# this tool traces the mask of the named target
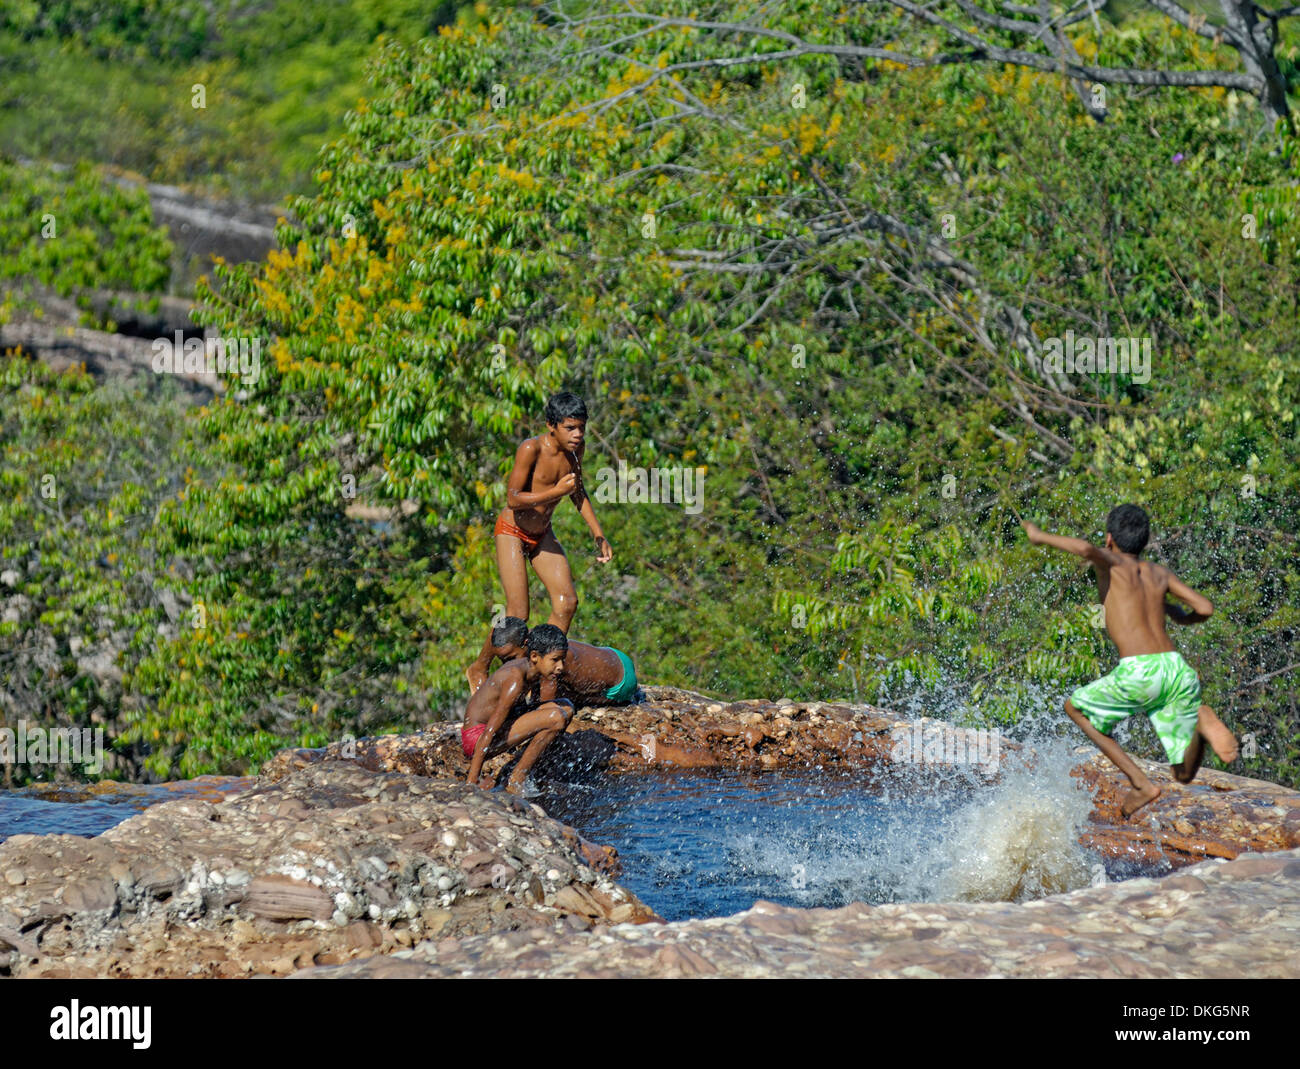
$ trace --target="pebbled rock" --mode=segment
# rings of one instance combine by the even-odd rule
[[[586,920],[597,927],[656,919],[653,912],[591,863],[617,866],[615,852],[587,843],[573,830],[509,795],[483,791],[458,781],[370,771],[352,762],[322,761],[228,798],[186,799],[157,804],[91,840],[65,835],[11,837],[0,848],[0,968],[13,975],[210,976],[284,975],[298,968],[346,962],[360,954],[389,954],[436,938],[489,931],[539,930],[564,924],[569,913],[544,902],[546,892],[593,880],[579,895]]]
[[[538,930],[523,944],[505,943],[488,934],[413,947],[404,975],[415,977],[816,977],[1116,977],[1159,978],[1300,977],[1300,882],[1284,878],[1285,867],[1300,864],[1299,848],[1276,856],[1281,868],[1268,873],[1248,859],[1234,875],[1223,862],[1206,861],[1163,879],[1142,879],[1089,888],[1020,905],[1008,903],[897,904],[802,910],[762,902],[732,917],[587,930],[588,918],[572,913],[572,931]],[[387,967],[375,958],[330,968],[312,967],[294,975],[320,979],[383,976]]]
[[[253,915],[275,920],[312,919],[322,921],[328,919],[334,911],[334,901],[321,889],[311,884],[285,876],[265,876],[251,880],[242,901],[242,910]]]
[[[116,883],[112,878],[100,876],[81,879],[66,886],[63,895],[64,905],[75,912],[90,912],[109,909],[117,904],[117,892]]]

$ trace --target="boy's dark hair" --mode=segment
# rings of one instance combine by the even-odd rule
[[[559,426],[565,419],[574,418],[586,422],[588,418],[587,410],[584,400],[572,392],[565,391],[556,394],[549,399],[544,409],[544,418],[547,425],[552,426]]]
[[[526,642],[526,648],[530,653],[535,652],[541,657],[554,652],[566,653],[568,649],[568,643],[565,633],[555,625],[543,624],[531,630],[528,634]]]
[[[1149,521],[1144,509],[1132,504],[1124,504],[1111,510],[1107,518],[1107,531],[1112,537],[1116,545],[1125,553],[1138,554],[1146,547],[1149,537]]]
[[[507,616],[502,622],[493,628],[491,634],[491,644],[496,649],[501,649],[507,647],[524,647],[527,639],[528,631],[526,621],[520,618]]]

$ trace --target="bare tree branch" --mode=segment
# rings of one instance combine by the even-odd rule
[[[1146,0],[1156,11],[1200,37],[1235,49],[1245,70],[1195,69],[1160,69],[1108,66],[1084,63],[1063,29],[1091,18],[1100,37],[1099,0],[1080,0],[1054,16],[1046,0],[1033,6],[1003,2],[1000,8],[1020,17],[1009,17],[986,9],[975,0],[952,0],[956,7],[984,30],[1023,37],[1026,44],[1038,43],[1050,54],[1000,44],[954,22],[938,12],[939,2],[918,3],[913,0],[859,0],[864,4],[885,4],[939,30],[965,49],[919,56],[900,48],[814,42],[788,31],[763,26],[754,21],[736,22],[665,16],[633,9],[573,17],[547,4],[543,9],[556,21],[575,31],[627,20],[643,24],[641,28],[607,42],[585,45],[571,57],[612,56],[638,63],[618,49],[627,43],[644,39],[657,30],[690,29],[709,31],[715,40],[733,36],[739,39],[779,42],[785,48],[679,61],[658,69],[644,65],[649,82],[691,70],[722,69],[752,64],[773,64],[816,55],[891,63],[914,68],[982,62],[1006,63],[1071,78],[1088,112],[1100,121],[1106,114],[1085,91],[1089,84],[1231,89],[1247,92],[1259,99],[1268,118],[1290,120],[1285,81],[1274,54],[1278,19],[1300,14],[1300,5],[1270,12],[1249,0],[1220,0],[1225,23],[1212,25],[1205,16],[1188,11],[1176,0]],[[643,88],[644,82],[600,103],[603,107]]]

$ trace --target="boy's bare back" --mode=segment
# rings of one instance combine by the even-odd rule
[[[1178,579],[1167,567],[1147,561],[1116,558],[1114,563],[1093,562],[1106,627],[1121,657],[1173,651],[1174,647],[1165,629],[1166,596]]]
[[[1056,546],[1083,558],[1093,565],[1107,630],[1121,658],[1176,651],[1164,627],[1166,614],[1178,623],[1192,623],[1208,618],[1214,608],[1208,600],[1188,587],[1168,568],[1120,551],[1108,534],[1105,547],[1096,546],[1083,540],[1046,534],[1033,524],[1024,523],[1031,542]],[[1192,608],[1190,613],[1165,601],[1169,593]]]

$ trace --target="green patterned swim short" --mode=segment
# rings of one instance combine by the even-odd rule
[[[632,701],[636,693],[638,684],[634,667],[630,657],[624,652],[614,647],[604,647],[609,651],[615,653],[623,666],[623,675],[620,682],[610,687],[605,696],[607,700],[623,703]]]
[[[1197,728],[1200,699],[1200,682],[1194,669],[1175,651],[1122,658],[1112,672],[1076,690],[1069,699],[1098,731],[1107,736],[1125,719],[1139,713],[1147,715],[1158,736],[1171,764],[1180,764]]]

